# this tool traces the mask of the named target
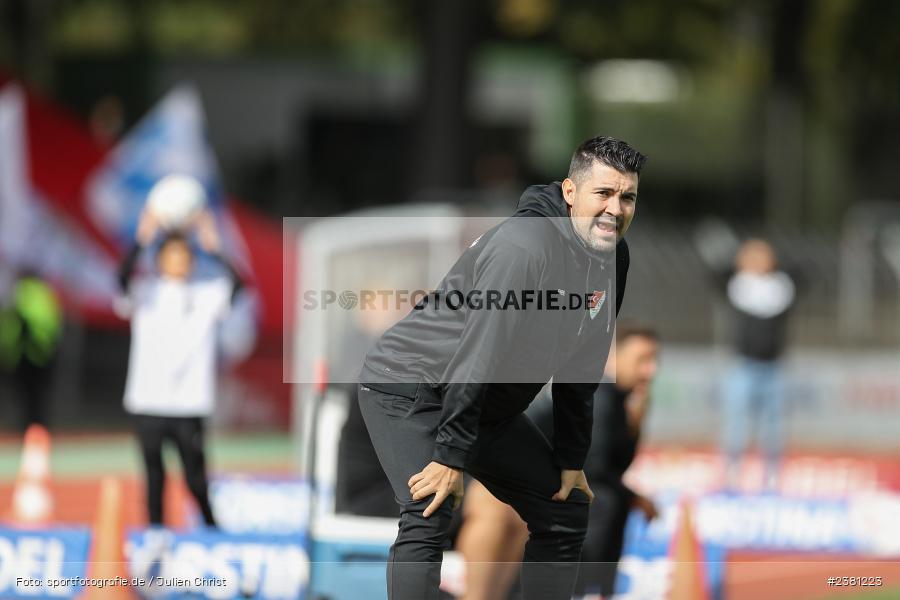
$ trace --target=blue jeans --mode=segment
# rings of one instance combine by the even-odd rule
[[[784,390],[782,370],[779,361],[760,361],[740,356],[723,384],[723,414],[722,445],[729,468],[734,468],[739,462],[749,443],[754,422],[758,425],[759,446],[765,462],[767,476],[774,476],[777,472],[783,450],[784,430],[783,418]]]

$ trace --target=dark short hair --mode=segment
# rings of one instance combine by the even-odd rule
[[[595,161],[606,165],[623,173],[634,173],[639,175],[647,157],[621,140],[606,136],[597,136],[582,143],[575,151],[572,158],[568,174],[569,178],[577,181],[581,179],[585,173],[591,169]]]
[[[626,341],[634,337],[641,337],[649,339],[655,342],[659,342],[659,336],[656,330],[648,324],[627,320],[625,321],[617,321],[616,326],[616,340],[617,344],[622,344]]]
[[[157,257],[161,254],[164,249],[170,244],[176,243],[186,245],[189,251],[191,250],[190,241],[188,237],[181,231],[176,230],[166,233],[160,242],[157,251]]]

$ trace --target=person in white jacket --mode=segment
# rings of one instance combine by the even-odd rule
[[[119,309],[130,316],[132,334],[124,406],[133,417],[146,471],[148,516],[152,526],[163,524],[163,489],[165,474],[162,457],[162,445],[168,439],[174,443],[180,456],[188,486],[199,506],[205,525],[216,526],[209,500],[204,450],[204,419],[212,414],[215,401],[217,323],[227,314],[233,297],[241,287],[241,280],[232,266],[219,255],[221,245],[212,214],[206,210],[190,221],[187,228],[163,232],[156,255],[157,273],[141,277],[133,275],[140,252],[151,245],[161,232],[158,221],[150,210],[145,210],[140,219],[135,244],[120,266],[119,281],[123,297]],[[201,249],[222,264],[229,275],[203,279],[193,276],[194,254],[188,234],[190,229],[195,232]]]

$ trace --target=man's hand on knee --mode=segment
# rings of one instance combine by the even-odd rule
[[[566,500],[573,489],[579,489],[586,493],[590,501],[593,501],[594,495],[589,486],[584,473],[582,470],[561,470],[561,486],[558,492],[553,495],[552,500],[561,502]]]
[[[412,476],[408,482],[413,501],[417,501],[432,495],[436,496],[422,514],[425,518],[429,517],[451,494],[454,498],[453,509],[456,510],[460,505],[464,491],[462,471],[436,462],[431,462],[420,472]]]

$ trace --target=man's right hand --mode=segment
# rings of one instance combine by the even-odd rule
[[[436,496],[422,514],[426,518],[433,514],[450,495],[454,496],[453,510],[457,509],[461,503],[464,491],[462,471],[436,462],[431,462],[420,472],[412,476],[408,482],[408,484],[414,502],[432,495]]]

